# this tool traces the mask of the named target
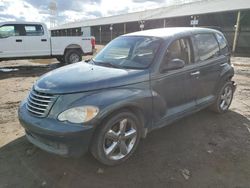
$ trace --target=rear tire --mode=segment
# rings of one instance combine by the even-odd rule
[[[65,64],[69,64],[76,63],[82,61],[82,56],[80,50],[76,49],[70,49],[72,50],[68,50],[65,52],[64,59]]]
[[[230,81],[228,82],[226,82],[220,90],[217,96],[216,100],[210,107],[211,110],[217,113],[225,113],[229,108],[231,104],[233,97],[234,92],[234,88],[232,82]]]
[[[139,143],[141,135],[141,124],[137,117],[132,113],[128,111],[121,111],[121,112],[111,116],[112,117],[103,123],[105,124],[101,124],[95,135],[90,149],[93,156],[100,162],[106,165],[112,166],[117,165],[123,162],[129,158],[134,152]]]

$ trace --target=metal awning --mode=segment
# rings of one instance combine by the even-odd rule
[[[227,0],[203,0],[184,4],[180,5],[176,5],[165,7],[154,9],[147,10],[139,12],[124,14],[115,16],[105,17],[94,19],[86,20],[75,22],[65,24],[52,28],[51,30],[82,27],[93,26],[106,25],[110,24],[125,23],[144,20],[151,20],[165,18],[177,17],[193,15],[209,14],[210,13],[226,12],[250,9],[250,4],[249,0],[235,0],[231,1]]]

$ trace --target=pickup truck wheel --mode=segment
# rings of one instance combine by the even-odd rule
[[[73,49],[75,50],[70,50],[66,51],[64,59],[65,60],[65,64],[69,64],[78,62],[82,61],[82,57],[80,51],[78,50]]]
[[[233,85],[231,81],[230,81],[225,84],[224,85],[220,90],[217,97],[215,102],[211,105],[210,109],[217,113],[225,113],[229,108],[231,104],[233,97],[234,89]]]
[[[139,119],[135,115],[128,111],[123,111],[113,116],[107,121],[104,124],[100,125],[101,127],[97,132],[97,133],[93,139],[93,142],[91,146],[91,152],[96,159],[102,163],[106,165],[110,165],[110,166],[119,164],[128,159],[132,154],[135,150],[138,145],[141,135],[141,125]]]

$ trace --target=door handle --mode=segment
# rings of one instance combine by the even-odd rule
[[[200,71],[194,71],[196,72],[193,72],[189,75],[193,76],[196,76],[200,74]]]
[[[46,42],[48,40],[46,39],[41,39],[42,42]]]
[[[22,40],[20,39],[16,39],[16,42],[22,42]]]

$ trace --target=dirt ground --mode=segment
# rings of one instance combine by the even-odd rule
[[[238,86],[230,111],[222,115],[218,115],[206,110],[201,111],[189,117],[180,120],[164,128],[154,131],[141,141],[137,151],[130,160],[119,166],[113,167],[107,167],[100,164],[89,154],[79,158],[64,158],[39,150],[26,140],[23,129],[18,122],[17,111],[20,101],[26,97],[33,83],[44,73],[61,66],[55,59],[49,60],[28,60],[0,62],[0,188],[7,187],[31,188],[38,187],[131,187],[185,187],[200,188],[204,187],[213,188],[250,188],[250,65],[250,59],[233,58],[236,72],[234,79]]]

